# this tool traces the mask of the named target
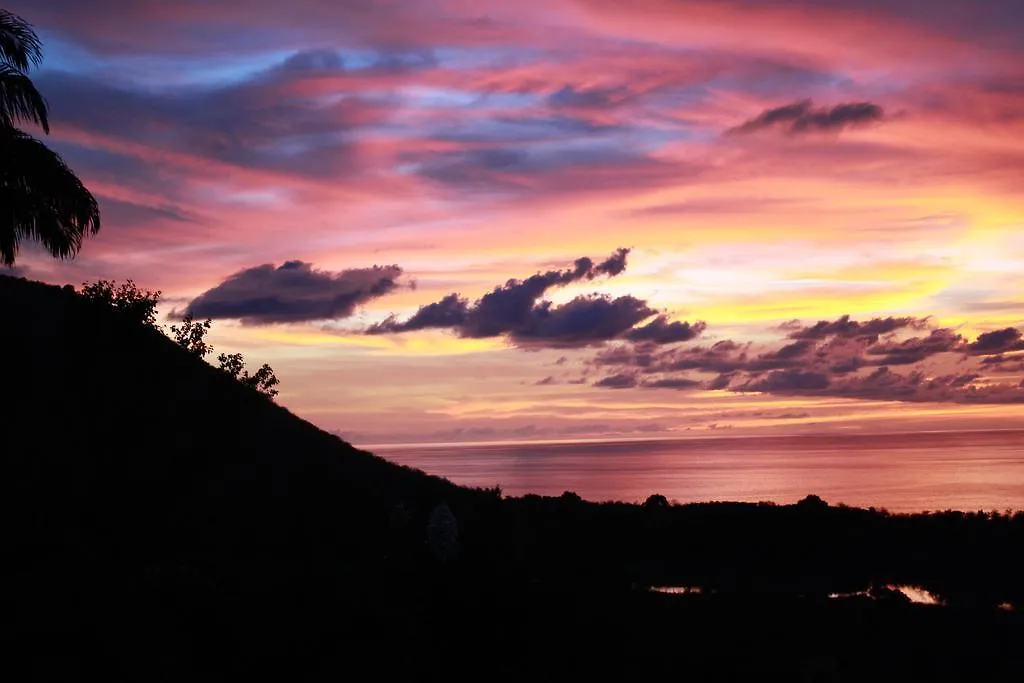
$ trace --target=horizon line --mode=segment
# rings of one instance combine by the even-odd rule
[[[868,433],[832,432],[815,432],[782,434],[762,433],[734,434],[711,434],[656,436],[645,437],[615,436],[551,439],[506,439],[496,440],[431,442],[427,441],[379,443],[361,445],[349,442],[353,446],[361,450],[382,449],[425,448],[487,446],[550,445],[629,443],[701,440],[774,439],[807,438],[838,436],[872,437],[964,433],[1024,432],[1024,427],[990,427],[992,428],[940,429],[925,429],[903,430]],[[343,436],[336,434],[340,438],[346,440]]]

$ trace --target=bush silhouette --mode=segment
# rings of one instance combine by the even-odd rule
[[[215,350],[206,340],[206,336],[212,325],[212,321],[208,319],[203,322],[194,322],[192,315],[185,315],[180,325],[170,325],[171,336],[177,344],[199,358],[204,358]]]
[[[162,329],[157,323],[156,311],[162,292],[139,289],[131,279],[120,285],[113,281],[103,280],[83,285],[81,295],[91,302],[112,308],[127,320],[140,325],[158,330]],[[218,368],[242,384],[267,397],[274,398],[279,394],[277,387],[280,381],[269,364],[264,364],[251,375],[245,368],[245,362],[242,354],[222,354],[217,357]],[[191,315],[185,315],[179,325],[171,325],[169,329],[170,337],[181,347],[198,358],[203,359],[214,352],[214,347],[207,341],[207,336],[212,327],[212,321],[208,319],[202,322],[195,321]]]
[[[118,285],[115,281],[105,280],[84,283],[80,294],[88,300],[97,304],[109,306],[127,319],[138,324],[155,329],[159,329],[156,313],[161,291],[140,290],[130,278],[125,283]]]

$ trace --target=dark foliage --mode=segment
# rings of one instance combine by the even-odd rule
[[[2,639],[9,651],[3,666],[41,680],[345,680],[371,676],[383,680],[679,679],[684,680],[1021,680],[1024,664],[1016,648],[1024,633],[1023,615],[995,609],[1003,601],[1024,606],[1024,514],[942,513],[910,515],[831,506],[812,496],[796,505],[718,503],[675,505],[655,494],[643,505],[586,502],[578,496],[502,498],[499,490],[469,490],[359,451],[256,394],[161,334],[65,289],[0,276],[0,350],[8,360],[0,481],[0,530],[4,538]],[[941,595],[949,607],[922,607],[890,597],[888,584],[916,584]],[[700,586],[701,595],[659,595],[643,590],[650,585]],[[872,588],[872,597],[833,600],[826,596]]]
[[[5,10],[0,9],[0,60],[20,70],[25,71],[31,66],[40,66],[43,56],[41,43],[33,29],[19,17]]]
[[[170,325],[171,338],[180,346],[199,358],[204,358],[215,350],[207,341],[206,336],[212,325],[210,318],[203,322],[196,322],[191,315],[184,316],[180,325]]]
[[[120,285],[112,281],[100,280],[96,282],[84,284],[81,293],[88,301],[115,309],[124,320],[157,330],[161,329],[155,319],[161,291],[140,290],[131,279]],[[240,353],[228,354],[221,353],[218,357],[218,368],[244,385],[269,398],[275,398],[280,392],[276,389],[280,382],[270,365],[265,363],[252,376],[245,368],[244,356]],[[213,324],[211,320],[196,322],[191,315],[185,315],[179,325],[170,325],[170,337],[181,347],[193,356],[202,359],[213,353],[214,349],[206,338]]]
[[[41,44],[33,28],[21,18],[4,10],[0,10],[0,208],[0,263],[11,267],[24,240],[35,240],[56,258],[69,258],[77,253],[85,237],[96,234],[101,226],[98,203],[60,156],[16,126],[23,123],[36,125],[45,133],[49,133],[49,114],[47,102],[35,87],[27,73],[29,67],[38,65],[42,58]]]
[[[85,237],[95,235],[101,226],[97,202],[60,156],[36,139],[15,128],[0,124],[0,206],[5,207],[0,219],[0,263],[10,266],[14,264],[21,245],[25,240],[37,240],[53,257],[68,258],[77,254]]]
[[[119,285],[115,281],[103,280],[84,283],[80,294],[90,302],[112,308],[127,321],[154,329],[159,329],[156,312],[161,291],[140,290],[131,279]]]
[[[275,387],[281,383],[269,364],[263,364],[252,376],[245,368],[244,356],[240,353],[230,354],[221,353],[218,357],[218,368],[227,373],[244,385],[249,387],[261,394],[272,398],[278,395],[279,391]]]
[[[217,367],[244,385],[270,398],[276,397],[279,392],[276,388],[280,382],[269,364],[263,364],[252,376],[245,368],[244,356],[240,353],[228,354],[222,353],[217,356],[218,363]],[[203,322],[195,322],[191,315],[185,315],[180,325],[170,325],[171,336],[177,344],[198,358],[204,358],[215,350],[207,340],[206,337],[212,325],[210,318]]]

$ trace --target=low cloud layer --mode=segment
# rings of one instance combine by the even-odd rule
[[[239,319],[245,324],[260,325],[346,318],[352,315],[358,307],[393,291],[400,286],[398,281],[404,271],[396,265],[351,269],[334,272],[315,269],[312,264],[294,259],[276,267],[272,264],[265,264],[239,271],[193,300],[181,314],[198,318]]]
[[[1024,384],[1020,380],[1021,358],[1011,353],[1024,350],[1024,332],[1013,327],[982,333],[972,342],[950,328],[927,328],[927,318],[877,318],[859,321],[844,317],[808,325],[792,322],[781,327],[787,339],[776,346],[757,349],[752,343],[723,340],[709,346],[658,346],[647,342],[623,343],[600,350],[589,365],[607,373],[593,384],[598,387],[737,391],[782,395],[821,396],[912,402],[1005,403],[1024,402]]]
[[[803,326],[797,321],[786,324],[782,327],[789,332],[788,337],[792,339],[809,340],[820,340],[829,337],[856,338],[861,337],[875,337],[907,328],[914,329],[925,329],[928,322],[926,318],[900,317],[873,318],[863,322],[852,320],[849,315],[845,315],[833,321],[823,320],[809,326]]]
[[[667,344],[690,341],[701,335],[706,328],[706,323],[702,322],[693,323],[678,321],[670,321],[665,315],[661,315],[641,327],[632,330],[626,335],[626,339],[636,342],[652,342],[658,344]]]
[[[766,110],[756,117],[728,130],[729,134],[747,134],[759,132],[768,129],[779,129],[791,134],[803,134],[819,132],[836,132],[849,128],[879,122],[885,118],[885,112],[879,105],[868,102],[843,103],[830,107],[814,107],[812,100],[807,99]]]
[[[1011,351],[1024,350],[1024,341],[1022,341],[1022,332],[1015,328],[1010,327],[999,330],[985,333],[979,335],[976,341],[967,346],[967,350],[973,354],[997,354]]]

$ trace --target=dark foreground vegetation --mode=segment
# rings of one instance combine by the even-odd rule
[[[0,351],[4,360],[0,486],[2,542],[0,625],[8,680],[507,680],[670,677],[674,680],[1024,680],[1024,616],[1006,605],[1024,606],[1024,515],[962,514],[900,515],[830,506],[812,497],[792,506],[734,504],[671,505],[656,495],[643,505],[585,503],[576,496],[502,498],[497,490],[472,490],[384,461],[312,426],[154,330],[67,289],[0,276]],[[941,596],[947,606],[916,606],[878,588],[889,583],[919,585]],[[645,590],[652,585],[700,586],[701,595],[662,595]],[[877,598],[828,598],[874,587]]]

